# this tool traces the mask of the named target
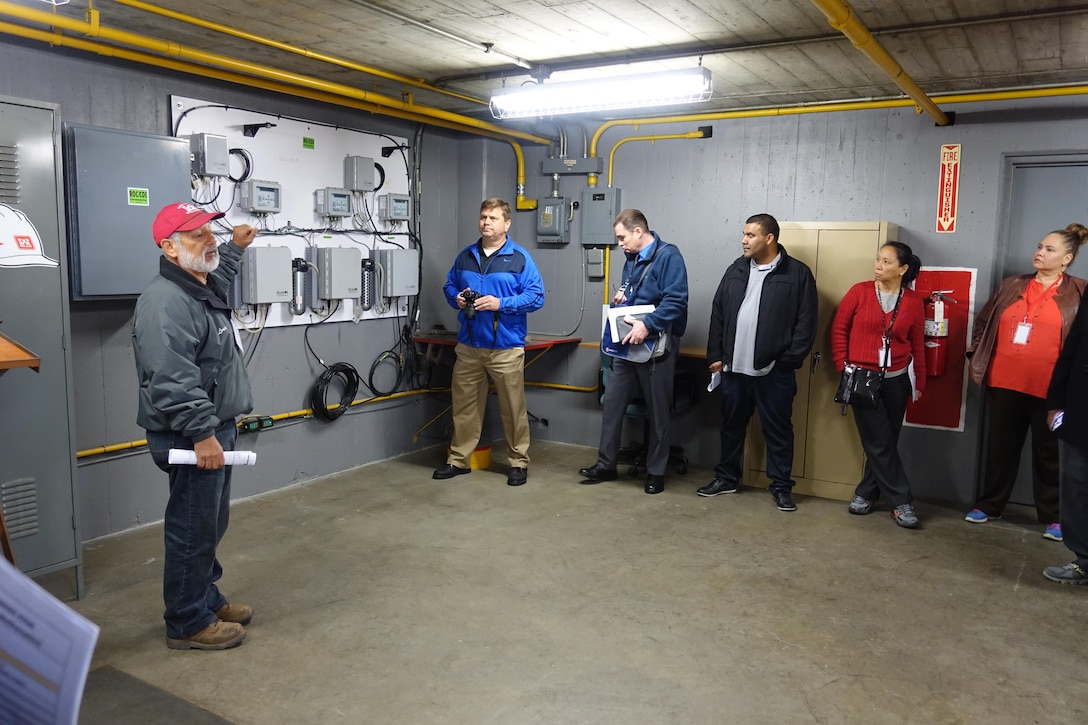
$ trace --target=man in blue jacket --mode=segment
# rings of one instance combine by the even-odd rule
[[[231,469],[225,465],[224,451],[233,450],[237,434],[236,417],[251,411],[253,403],[249,379],[232,323],[227,291],[238,270],[242,254],[256,236],[256,229],[244,224],[233,228],[232,241],[219,244],[209,224],[225,215],[185,202],[167,205],[157,214],[151,233],[162,251],[159,273],[140,296],[135,307],[132,336],[139,383],[137,423],[146,430],[150,457],[169,477],[169,495],[164,518],[164,593],[167,646],[172,649],[221,650],[241,644],[254,611],[247,604],[229,603],[216,585],[223,573],[216,551],[229,522]],[[196,465],[170,464],[169,449],[194,450]]]
[[[489,198],[481,204],[479,226],[481,236],[478,241],[462,250],[448,273],[443,292],[449,304],[459,310],[460,327],[451,387],[454,430],[446,465],[434,471],[433,479],[446,479],[471,472],[470,457],[480,439],[488,389],[488,375],[494,380],[499,400],[500,414],[507,445],[509,469],[507,484],[518,487],[527,481],[530,435],[524,389],[524,348],[527,331],[527,314],[543,307],[545,294],[543,281],[530,254],[507,235],[511,222],[511,206],[503,199]]]
[[[794,437],[792,422],[793,399],[796,393],[796,371],[807,359],[816,335],[818,308],[817,290],[811,270],[802,262],[789,256],[779,241],[780,230],[777,220],[767,213],[749,216],[743,229],[742,256],[735,260],[722,277],[713,302],[707,349],[708,371],[722,375],[720,384],[722,415],[720,458],[711,482],[697,490],[698,495],[707,497],[736,492],[741,478],[745,432],[754,410],[758,410],[766,445],[766,471],[771,481],[769,489],[779,510],[794,511],[792,468]]]
[[[597,461],[593,466],[578,470],[587,484],[615,479],[625,409],[640,389],[648,405],[650,414],[650,439],[647,443],[645,494],[660,494],[665,488],[664,474],[669,460],[671,419],[674,390],[674,374],[680,338],[687,329],[688,284],[685,262],[678,248],[666,242],[650,229],[643,213],[636,209],[626,209],[617,216],[614,226],[617,241],[627,258],[622,274],[622,284],[611,301],[611,306],[655,305],[654,311],[632,321],[631,329],[620,342],[626,345],[639,345],[666,332],[667,348],[663,356],[640,363],[610,356],[611,370],[602,401],[602,427]]]

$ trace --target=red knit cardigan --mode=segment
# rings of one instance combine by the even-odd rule
[[[864,368],[879,369],[883,361],[878,359],[884,325],[891,321],[891,313],[887,313],[886,320],[878,301],[873,280],[858,283],[851,287],[843,298],[836,312],[831,328],[831,353],[837,369],[841,371],[848,361]],[[891,352],[892,372],[905,368],[913,357],[917,389],[918,393],[925,389],[926,377],[923,341],[924,319],[924,305],[921,297],[911,289],[904,288],[899,310],[892,332]]]

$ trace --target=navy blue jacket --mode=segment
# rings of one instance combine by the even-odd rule
[[[545,298],[544,284],[535,263],[529,253],[507,236],[504,245],[488,258],[483,254],[480,240],[462,250],[453,263],[444,286],[444,293],[449,304],[458,310],[457,297],[466,287],[482,295],[490,295],[501,299],[499,311],[477,311],[474,321],[467,320],[462,309],[459,314],[460,328],[457,340],[463,344],[479,348],[506,349],[524,347],[527,330],[527,313],[542,308]]]
[[[1063,344],[1052,374],[1047,397],[1047,410],[1064,410],[1064,421],[1056,431],[1057,436],[1066,442],[1088,449],[1088,304],[1081,304]]]
[[[777,266],[764,280],[760,302],[753,363],[756,369],[764,368],[772,362],[787,369],[797,369],[803,365],[814,343],[818,317],[818,300],[815,282],[810,269],[804,263],[789,256],[783,246],[779,245],[781,258]],[[711,364],[721,361],[731,369],[735,343],[738,313],[747,289],[751,260],[743,256],[733,262],[724,274],[716,292],[712,308],[706,360]]]
[[[627,297],[626,305],[656,305],[655,312],[642,317],[642,321],[653,337],[664,331],[678,338],[685,333],[687,324],[688,284],[686,268],[683,256],[675,245],[667,243],[651,230],[656,247],[650,250],[646,259],[641,261],[639,253],[628,254],[622,273],[622,279]]]

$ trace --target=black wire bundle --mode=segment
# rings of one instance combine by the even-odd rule
[[[334,421],[346,412],[354,400],[359,388],[360,378],[356,369],[348,363],[338,362],[326,368],[315,382],[311,391],[311,407],[316,418],[328,422]],[[342,388],[341,399],[337,408],[330,410],[327,404],[327,394],[329,386],[335,380],[339,380]]]

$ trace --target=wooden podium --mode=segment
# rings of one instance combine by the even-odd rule
[[[0,375],[13,368],[29,367],[37,373],[40,369],[40,358],[32,352],[0,332]],[[12,564],[16,564],[12,546],[4,518],[2,505],[0,507],[0,544],[4,555]]]

